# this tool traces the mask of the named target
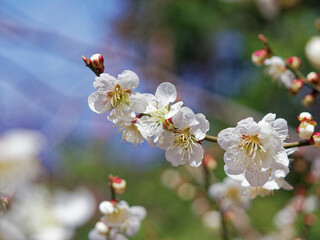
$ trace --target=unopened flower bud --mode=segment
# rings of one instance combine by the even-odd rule
[[[209,154],[205,154],[203,158],[203,162],[204,166],[211,170],[214,170],[216,168],[217,164],[216,160]]]
[[[290,89],[290,94],[291,92],[294,96],[295,95],[303,88],[304,82],[303,83],[302,79],[294,79],[291,84]]]
[[[102,55],[100,54],[95,54],[91,56],[90,60],[92,65],[99,73],[103,73],[104,71],[104,59]]]
[[[166,120],[163,122],[163,128],[169,131],[173,131],[175,128],[173,123],[172,118],[168,119],[164,119]]]
[[[302,63],[300,58],[296,57],[297,56],[294,56],[290,57],[286,59],[286,63],[289,68],[293,70],[298,70],[300,67]]]
[[[302,100],[302,104],[306,107],[310,107],[314,104],[315,100],[315,98],[313,94],[308,94],[304,96]]]
[[[118,178],[116,180],[111,183],[111,185],[114,190],[116,194],[121,194],[125,192],[126,186],[126,181],[124,179]]]
[[[315,132],[317,133],[314,133],[310,140],[311,145],[313,145],[315,147],[320,148],[320,132]]]
[[[253,63],[258,66],[261,66],[268,57],[269,53],[267,49],[260,49],[262,50],[258,50],[254,52],[253,53],[251,57]]]
[[[98,221],[95,225],[95,229],[101,234],[105,235],[109,232],[109,228],[104,222],[100,220],[101,221]]]
[[[306,121],[308,122],[313,120],[313,119],[312,115],[308,112],[302,112],[302,114],[301,112],[299,116],[297,116],[297,117],[300,122]]]
[[[114,204],[113,204],[109,201],[104,201],[99,204],[99,209],[102,214],[109,214],[113,213],[115,209]]]
[[[319,74],[315,72],[310,72],[307,76],[306,78],[308,82],[312,83],[317,84],[320,82]]]
[[[258,37],[261,42],[265,44],[268,43],[268,39],[262,34],[259,34]]]
[[[308,123],[309,122],[301,122],[301,123],[297,129],[297,132],[300,138],[302,139],[309,140],[314,132],[314,127],[313,125]]]

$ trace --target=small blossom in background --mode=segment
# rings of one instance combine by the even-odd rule
[[[242,186],[241,187],[241,182],[228,177],[223,180],[225,181],[220,183],[216,183],[211,185],[208,190],[209,196],[214,200],[219,202],[219,206],[223,211],[227,211],[231,208],[236,207],[247,208],[250,202],[249,196],[246,193],[246,188]]]
[[[1,217],[0,222],[0,238],[4,240],[21,239],[46,240],[69,240],[73,239],[76,228],[87,222],[93,215],[95,208],[95,201],[90,191],[85,188],[78,188],[71,192],[67,192],[63,190],[56,191],[52,194],[49,193],[47,189],[42,186],[34,186],[28,188],[28,191],[25,191],[23,197],[19,197],[14,200],[11,208],[6,211]]]
[[[187,107],[182,107],[177,114],[173,116],[172,121],[176,130],[170,131],[164,131],[162,134],[158,143],[158,147],[166,150],[166,159],[174,166],[185,164],[190,164],[190,166],[197,167],[201,164],[203,156],[203,150],[202,146],[199,141],[204,140],[206,133],[209,129],[209,123],[203,114],[199,113],[195,115],[191,109]]]
[[[318,36],[314,36],[316,37],[312,37],[307,43],[305,47],[305,54],[310,63],[312,64],[314,68],[320,69],[320,57],[319,59],[320,51],[320,37]]]
[[[227,152],[224,154],[225,168],[226,173],[231,176],[236,175],[243,176],[252,187],[260,187],[267,183],[271,179],[273,174],[279,170],[284,170],[288,169],[289,161],[283,145],[284,140],[287,138],[288,131],[287,122],[283,119],[275,119],[275,114],[267,114],[261,121],[257,123],[251,118],[247,118],[239,122],[235,128],[228,128],[221,131],[218,135],[218,144]]]
[[[266,71],[267,74],[271,76],[274,80],[278,81],[284,85],[287,89],[290,89],[292,82],[295,78],[295,77],[292,71],[288,70],[286,67],[286,65],[283,59],[277,56],[274,56],[270,58],[265,60],[264,64],[267,66]]]
[[[22,188],[24,187],[21,185],[26,185],[38,175],[40,167],[38,156],[43,146],[44,141],[44,137],[38,132],[32,130],[22,129],[14,129],[6,132],[1,136],[0,141],[0,166],[1,164],[0,173],[0,193],[9,194],[21,187]]]

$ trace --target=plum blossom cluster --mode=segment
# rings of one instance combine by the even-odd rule
[[[109,113],[108,120],[114,123],[118,133],[122,133],[122,139],[135,145],[140,144],[146,140],[152,145],[156,143],[159,148],[166,150],[166,159],[174,166],[185,164],[189,164],[196,167],[200,165],[203,157],[203,149],[200,142],[204,139],[209,128],[209,124],[204,115],[200,113],[196,114],[188,107],[182,107],[183,103],[181,101],[174,103],[177,98],[177,92],[175,86],[168,82],[164,82],[159,85],[154,95],[147,93],[140,93],[135,91],[139,84],[139,79],[136,73],[129,70],[125,70],[116,78],[106,73],[103,73],[96,77],[93,85],[97,91],[91,94],[88,99],[89,106],[91,110],[97,113]]]
[[[274,80],[285,86],[287,90],[290,95],[294,96],[299,93],[302,89],[305,84],[312,88],[312,91],[304,96],[302,99],[302,104],[307,107],[311,107],[315,102],[315,97],[319,94],[320,90],[320,78],[318,73],[314,72],[310,72],[306,77],[302,75],[299,69],[302,64],[301,58],[294,56],[292,56],[284,60],[284,59],[280,57],[273,54],[273,52],[268,43],[268,41],[263,35],[259,35],[259,38],[265,46],[264,48],[256,51],[252,53],[252,61],[255,65],[260,66],[265,66],[265,70],[266,74],[270,76]]]
[[[141,222],[146,216],[146,211],[144,207],[138,206],[132,206],[130,207],[126,201],[117,201],[115,198],[115,194],[121,194],[125,191],[126,183],[124,179],[110,175],[109,178],[110,182],[109,183],[112,193],[112,199],[109,201],[104,201],[99,204],[99,210],[102,215],[100,219],[95,225],[94,229],[91,230],[89,234],[89,240],[125,240],[135,235],[140,228]]]
[[[224,155],[225,169],[226,174],[236,180],[240,181],[242,186],[249,186],[253,187],[252,192],[255,192],[259,195],[264,195],[270,191],[281,188],[291,189],[290,185],[283,179],[289,171],[289,160],[287,154],[290,154],[283,147],[284,141],[287,137],[288,133],[288,129],[287,122],[283,119],[276,119],[275,114],[269,113],[262,120],[257,123],[250,117],[240,121],[235,128],[228,128],[221,131],[218,135],[218,144],[226,151]],[[294,151],[292,148],[290,152]]]

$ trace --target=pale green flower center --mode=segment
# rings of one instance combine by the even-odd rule
[[[238,148],[246,153],[252,160],[255,158],[258,151],[261,152],[265,152],[265,150],[260,142],[260,139],[258,135],[256,134],[254,135],[243,135],[241,136],[241,140],[239,145]]]
[[[197,141],[194,136],[194,135],[191,134],[191,128],[187,128],[183,130],[176,130],[174,131],[175,137],[170,149],[182,149],[189,154],[191,153],[192,147],[193,144],[197,143]]]
[[[131,94],[131,90],[120,88],[122,87],[118,84],[117,84],[114,89],[113,91],[108,91],[107,93],[107,97],[110,98],[110,102],[112,110],[113,109],[117,109],[121,110],[122,109],[124,105],[128,105],[130,104],[130,100],[129,97]]]

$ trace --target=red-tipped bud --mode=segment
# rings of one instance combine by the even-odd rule
[[[297,132],[300,138],[302,139],[309,140],[313,134],[314,132],[314,126],[311,124],[307,122],[301,122],[301,123],[297,129]]]
[[[258,37],[261,42],[265,44],[269,42],[268,41],[266,37],[262,34],[259,34]]]
[[[126,181],[124,179],[118,178],[116,181],[112,182],[112,187],[114,190],[116,194],[121,194],[125,192],[126,188]]]
[[[92,65],[99,73],[103,73],[104,71],[104,59],[102,55],[100,54],[95,54],[91,56],[90,60]]]
[[[302,100],[302,104],[306,107],[310,107],[314,104],[315,100],[315,96],[312,94],[308,94],[304,96]]]
[[[203,163],[205,167],[211,170],[214,170],[216,168],[217,164],[216,160],[212,157],[213,156],[209,154],[205,154],[203,158]]]
[[[292,56],[286,59],[286,63],[289,68],[293,70],[298,70],[300,67],[302,63],[301,59],[300,58],[295,56]]]
[[[124,193],[124,192],[126,188],[126,181],[123,179],[116,176],[110,175],[109,176],[110,185],[116,194],[120,194]]]
[[[163,128],[169,131],[173,131],[175,128],[173,123],[172,118],[168,118],[170,119],[165,119],[165,121],[163,121]]]
[[[291,94],[295,95],[299,92],[300,92],[303,87],[304,83],[302,79],[294,79],[291,84],[291,86],[289,90]]]
[[[320,83],[320,81],[319,74],[315,72],[310,72],[307,76],[306,78],[308,82],[316,84]]]
[[[312,145],[317,148],[320,148],[320,132],[317,132],[313,134],[310,140],[311,145]]]
[[[314,120],[313,119],[312,115],[308,112],[302,112],[302,114],[301,112],[299,116],[297,116],[297,117],[300,122],[304,121],[308,121],[307,122]]]
[[[267,49],[260,49],[262,50],[258,50],[254,52],[253,53],[251,57],[253,63],[258,66],[261,66],[264,62],[269,56],[269,53]]]
[[[88,59],[84,56],[82,56],[82,58],[85,64],[88,65],[90,64],[90,60]]]

